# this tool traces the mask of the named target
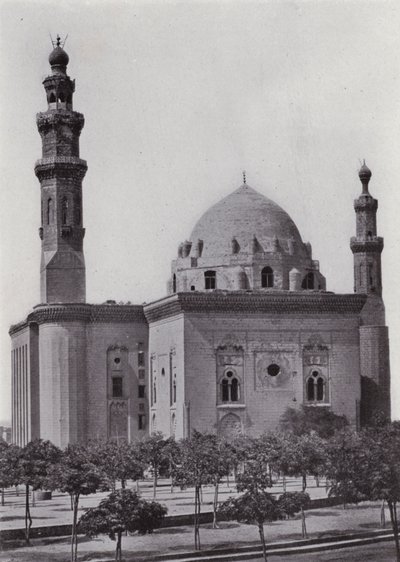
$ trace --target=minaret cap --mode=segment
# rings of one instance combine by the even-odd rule
[[[368,184],[372,175],[371,171],[367,166],[364,159],[362,166],[359,171],[359,177],[363,186],[363,193],[368,193]]]
[[[68,55],[60,45],[61,41],[60,37],[57,34],[57,39],[55,47],[49,56],[49,62],[52,67],[56,66],[57,67],[65,67],[68,65],[69,59]]]

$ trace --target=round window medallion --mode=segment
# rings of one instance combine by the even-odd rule
[[[114,363],[117,364],[119,364],[121,360],[119,359],[121,358],[117,357],[114,359]]]
[[[227,377],[230,378],[234,375],[233,374],[232,371],[228,371],[226,374]]]
[[[270,376],[274,377],[280,374],[280,369],[279,365],[275,364],[271,364],[267,367],[267,371]]]

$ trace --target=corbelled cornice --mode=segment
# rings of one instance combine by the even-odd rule
[[[67,322],[102,323],[127,323],[131,322],[140,323],[146,323],[142,305],[128,305],[106,304],[92,305],[94,304],[49,304],[49,305],[37,305],[24,321],[10,327],[9,334],[11,335],[23,329],[31,323],[41,324]]]
[[[52,157],[43,158],[36,161],[34,169],[36,175],[40,182],[46,179],[52,179],[59,176],[73,178],[81,181],[85,176],[87,169],[87,164],[85,160],[72,156],[50,156]]]
[[[282,314],[289,315],[293,314],[316,315],[330,314],[334,315],[341,314],[359,314],[366,301],[367,296],[362,294],[346,294],[340,295],[331,293],[303,292],[277,292],[216,291],[212,292],[200,292],[178,293],[144,306],[144,313],[149,323],[186,312],[201,313],[216,313],[233,314],[239,316],[243,314]]]

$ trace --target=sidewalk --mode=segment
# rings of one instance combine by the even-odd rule
[[[359,506],[351,506],[345,510],[341,507],[318,509],[306,513],[307,530],[310,538],[340,537],[346,534],[380,530],[380,504],[365,503]],[[162,560],[164,556],[193,551],[193,528],[188,526],[158,529],[152,535],[124,537],[122,544],[124,559],[129,560],[154,560],[155,557]],[[31,548],[24,546],[23,542],[4,545],[0,558],[2,562],[65,562],[69,561],[69,537],[33,540]],[[234,522],[222,522],[219,529],[212,529],[210,524],[202,525],[200,533],[202,550],[237,547],[260,544],[256,526],[239,524]],[[104,536],[91,540],[84,537],[79,537],[79,560],[87,562],[103,562],[113,559],[115,543]],[[279,521],[265,525],[265,532],[268,543],[279,541],[284,542],[297,541],[301,539],[301,522],[298,518],[288,521]]]

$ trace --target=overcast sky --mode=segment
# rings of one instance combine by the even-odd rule
[[[203,211],[242,184],[242,169],[247,171],[247,183],[282,206],[296,223],[304,241],[312,242],[314,259],[319,259],[329,290],[348,293],[353,291],[352,256],[348,241],[355,232],[354,198],[362,191],[357,172],[363,157],[373,172],[369,191],[379,200],[378,231],[385,239],[383,258],[383,285],[391,342],[393,397],[394,416],[400,417],[400,297],[399,268],[400,152],[399,103],[400,4],[396,1],[228,1],[142,2],[98,1],[0,1],[1,29],[0,73],[1,87],[1,183],[0,198],[1,240],[0,379],[1,385],[0,422],[10,418],[10,363],[8,326],[23,319],[32,306],[39,302],[40,226],[40,187],[33,171],[34,161],[41,156],[41,141],[35,125],[35,113],[47,109],[42,81],[49,72],[50,34],[69,35],[65,47],[70,57],[68,74],[77,81],[73,108],[84,113],[86,122],[81,137],[81,157],[88,161],[89,170],[83,184],[83,193],[88,302],[102,302],[108,299],[141,303],[163,296],[178,244],[189,237],[193,226]]]

